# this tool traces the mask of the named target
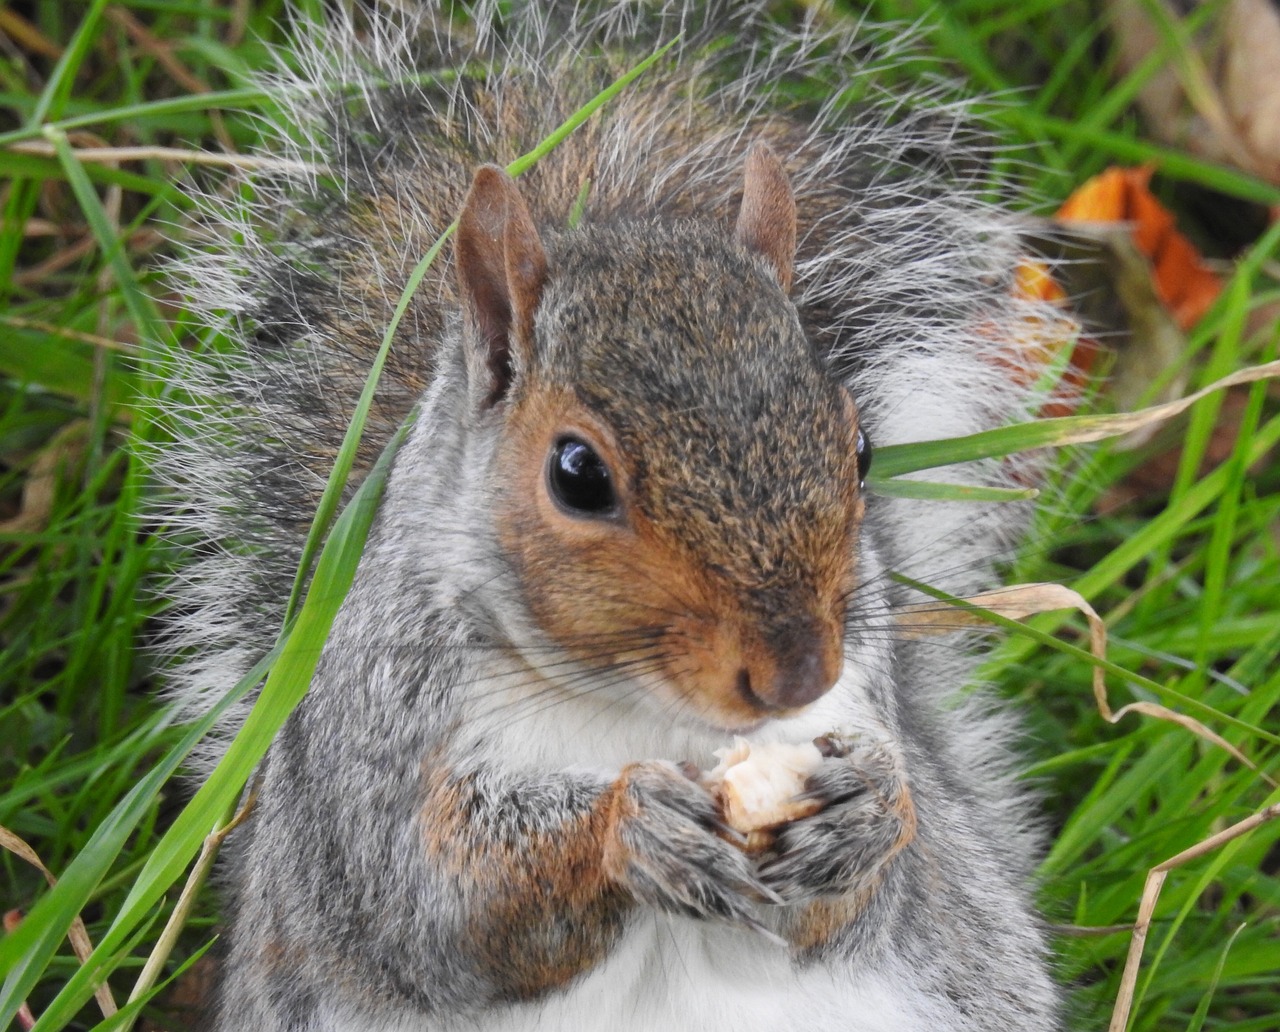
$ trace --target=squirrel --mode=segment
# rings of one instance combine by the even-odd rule
[[[613,3],[594,8],[478,6],[464,25],[441,9],[342,15],[301,35],[301,68],[280,71],[277,165],[236,196],[205,199],[214,243],[185,261],[192,302],[233,346],[180,355],[172,393],[178,437],[157,460],[179,529],[204,541],[173,585],[173,693],[185,714],[203,712],[270,647],[327,469],[411,267],[456,218],[456,235],[408,305],[359,460],[365,470],[414,405],[417,422],[397,454],[365,552],[306,695],[263,760],[255,811],[226,844],[231,923],[213,1025],[218,1030],[691,1029],[1054,1030],[1064,1009],[1033,900],[1038,834],[1026,793],[1011,780],[1013,720],[967,685],[980,654],[969,640],[912,641],[894,629],[894,608],[920,597],[890,575],[900,571],[960,596],[993,586],[995,559],[1026,530],[1026,507],[873,496],[865,485],[875,446],[975,432],[1025,416],[1035,401],[1009,342],[1049,332],[1053,317],[1011,287],[1022,252],[1013,220],[985,201],[990,144],[962,102],[877,92],[868,32],[781,25],[752,5]],[[817,810],[780,826],[763,854],[746,851],[698,772],[736,735],[754,743],[817,743],[823,755],[803,794]],[[516,181],[502,171],[627,69],[675,38],[654,65]],[[994,461],[949,472],[949,480],[1012,484],[1017,472]]]

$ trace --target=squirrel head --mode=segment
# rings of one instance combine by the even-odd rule
[[[629,221],[541,236],[514,182],[494,166],[478,170],[459,221],[456,254],[471,404],[498,428],[495,529],[531,620],[554,644],[625,692],[639,686],[660,704],[719,728],[744,729],[802,708],[828,692],[843,666],[845,604],[853,585],[867,451],[852,398],[827,372],[788,298],[796,241],[796,209],[783,166],[768,148],[756,144],[747,160],[743,201],[734,233],[702,222]]]

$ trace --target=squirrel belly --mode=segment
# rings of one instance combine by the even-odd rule
[[[785,32],[750,5],[616,4],[566,13],[531,4],[503,24],[487,6],[463,29],[430,4],[406,25],[378,12],[362,27],[339,20],[303,43],[301,82],[282,83],[284,172],[263,178],[245,211],[210,199],[211,249],[187,262],[196,302],[236,348],[174,358],[191,407],[157,466],[175,489],[174,519],[204,545],[174,586],[174,697],[188,715],[208,709],[271,645],[325,472],[359,394],[366,368],[414,265],[456,217],[455,240],[411,300],[371,416],[358,474],[416,405],[358,570],[304,698],[266,754],[255,812],[227,843],[232,919],[216,1028],[277,1030],[678,1029],[1055,1030],[1060,1006],[1031,894],[1037,838],[1005,744],[1015,724],[965,687],[979,658],[967,643],[903,640],[892,613],[914,597],[895,572],[961,596],[992,586],[995,562],[1023,530],[1028,513],[1016,506],[873,497],[864,486],[876,446],[974,432],[1014,420],[1036,403],[1011,342],[1056,333],[1055,316],[1010,289],[1022,250],[1007,219],[981,201],[984,145],[959,106],[765,102],[800,80],[866,77],[863,40],[810,25]],[[753,852],[699,776],[735,735],[756,744],[813,742],[822,758],[804,784],[805,808]],[[501,170],[677,32],[678,45],[517,181]],[[993,462],[947,476],[988,487],[1012,484],[1015,471]]]
[[[893,1029],[949,1027],[935,1023],[930,1002],[919,994],[911,971],[879,971],[874,974],[814,968],[798,972],[783,950],[741,940],[740,935],[723,928],[708,929],[687,919],[655,914],[645,923],[630,930],[606,963],[583,978],[572,993],[555,995],[540,1003],[517,1005],[494,1015],[424,1025],[412,1015],[370,1020],[368,1015],[340,1007],[322,1016],[314,1027],[320,1032],[444,1032],[481,1029],[485,1032],[531,1032],[548,1029],[591,1029],[643,1032],[678,1029],[684,1032],[811,1030],[818,1032],[882,1032]]]

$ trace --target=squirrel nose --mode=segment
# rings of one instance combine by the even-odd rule
[[[754,707],[769,710],[782,710],[802,707],[818,699],[830,689],[839,675],[842,656],[841,641],[833,631],[811,624],[803,629],[792,626],[782,633],[774,635],[769,647],[763,649],[738,672],[738,692]]]
[[[816,700],[826,693],[835,681],[836,671],[832,669],[833,664],[826,662],[821,649],[809,649],[779,658],[771,678],[761,685],[758,694],[773,707],[789,709],[804,706]]]

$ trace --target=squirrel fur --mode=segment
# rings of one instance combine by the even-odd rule
[[[215,242],[184,265],[193,302],[234,346],[175,357],[177,439],[158,458],[178,532],[203,543],[173,586],[173,696],[188,716],[207,710],[271,645],[326,472],[410,269],[456,217],[457,235],[410,302],[359,457],[364,470],[415,404],[420,413],[396,460],[361,564],[305,697],[265,758],[256,810],[227,843],[232,922],[214,1028],[228,1030],[680,1029],[1045,1030],[1059,1027],[1060,1000],[1033,905],[1034,821],[1010,770],[1014,724],[967,684],[979,654],[974,641],[909,641],[894,630],[893,609],[917,598],[888,575],[895,570],[957,595],[991,588],[994,561],[1025,529],[1024,507],[869,496],[862,482],[874,446],[971,433],[1025,416],[1037,402],[1010,343],[1051,337],[1056,319],[1011,288],[1021,252],[1011,220],[983,200],[986,143],[966,108],[938,94],[847,105],[840,90],[876,91],[862,34],[777,25],[753,6],[615,4],[476,12],[463,28],[431,6],[409,19],[380,12],[302,33],[302,70],[282,71],[273,86],[286,109],[273,154],[290,168],[260,175],[244,203],[205,202]],[[827,756],[807,787],[822,809],[781,828],[767,854],[745,854],[682,761],[704,768],[735,733],[757,742],[822,742]],[[516,181],[501,172],[620,74],[679,33],[663,59]],[[1007,462],[948,469],[946,480],[998,486],[1016,482]],[[788,87],[811,79],[836,85],[829,100],[789,99]],[[245,714],[228,718],[200,762],[210,766]]]

